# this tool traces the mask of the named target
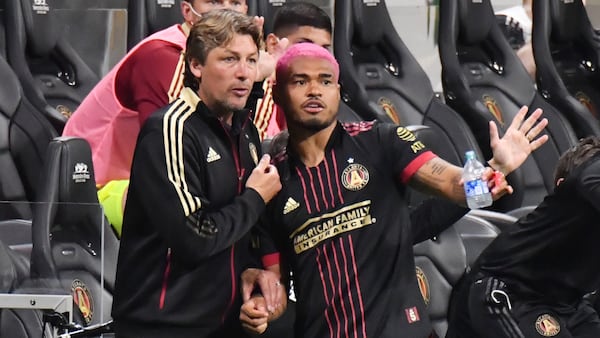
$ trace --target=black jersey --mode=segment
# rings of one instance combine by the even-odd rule
[[[572,302],[583,295],[600,287],[600,247],[599,243],[600,233],[600,155],[597,155],[578,167],[531,213],[500,234],[482,254],[474,268],[479,269],[485,273],[505,280],[511,289],[529,293],[534,292],[536,297],[561,302]]]
[[[413,241],[408,213],[404,199],[406,183],[423,164],[435,156],[407,129],[389,124],[364,122],[356,124],[337,125],[326,147],[324,160],[316,167],[307,167],[288,149],[288,159],[278,165],[284,188],[268,206],[262,230],[273,237],[261,239],[261,247],[264,254],[282,253],[282,258],[292,269],[297,300],[296,337],[324,338],[329,337],[408,337],[415,338],[428,337],[432,330],[417,283],[412,247]]]

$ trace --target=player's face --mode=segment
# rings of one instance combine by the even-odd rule
[[[331,49],[331,34],[326,30],[313,27],[309,26],[300,26],[286,37],[289,41],[290,46],[297,43],[304,42],[310,42],[321,46],[327,49]]]
[[[258,49],[251,36],[247,35],[236,34],[228,44],[211,50],[208,54],[204,66],[194,59],[190,65],[190,69],[195,76],[200,79],[199,95],[202,100],[215,114],[222,116],[244,108],[257,74]]]
[[[198,21],[202,14],[209,12],[210,10],[223,9],[230,9],[247,15],[248,8],[246,0],[192,0],[188,2],[182,2],[182,10],[183,14],[187,21],[193,24]]]
[[[339,85],[334,78],[334,69],[330,62],[321,58],[307,57],[297,57],[290,65],[283,83],[278,83],[274,99],[284,110],[289,129],[298,128],[314,132],[322,130],[335,123],[340,99]]]

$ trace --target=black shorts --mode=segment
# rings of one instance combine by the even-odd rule
[[[590,338],[600,338],[600,318],[589,302],[583,300],[573,305],[549,304],[530,298],[525,299],[512,294],[503,281],[497,278],[488,276],[479,278],[467,279],[460,283],[453,298],[447,338],[513,338],[546,337],[569,338],[573,337]]]

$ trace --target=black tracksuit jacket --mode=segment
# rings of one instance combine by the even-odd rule
[[[245,183],[260,157],[260,143],[257,132],[246,112],[235,112],[231,127],[225,126],[213,115],[192,90],[186,88],[180,98],[152,115],[144,125],[138,139],[133,162],[118,262],[112,312],[117,333],[127,337],[241,337],[239,318],[240,299],[239,290],[239,276],[245,268],[258,265],[251,255],[249,232],[266,206],[256,190],[245,188]]]

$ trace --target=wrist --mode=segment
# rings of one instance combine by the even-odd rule
[[[503,166],[498,163],[492,158],[487,162],[488,166],[494,170],[499,172],[506,176],[507,175],[512,171],[511,169],[505,166]]]

